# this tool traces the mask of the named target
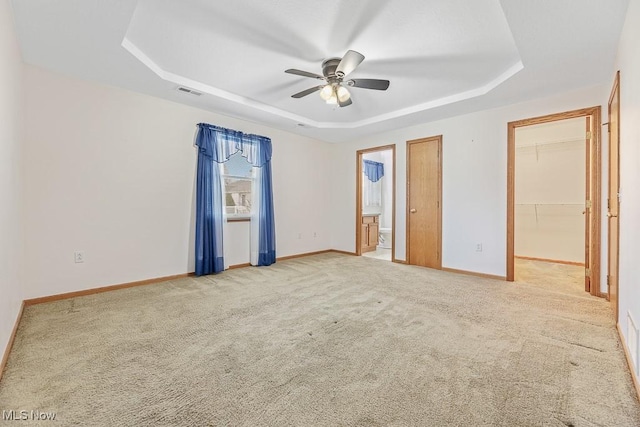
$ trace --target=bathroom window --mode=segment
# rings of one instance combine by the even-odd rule
[[[249,219],[251,214],[252,202],[252,195],[255,178],[254,175],[254,169],[250,163],[239,152],[229,157],[229,161],[220,164],[222,181],[224,188],[224,198],[225,212],[228,219]]]
[[[365,176],[363,178],[363,207],[368,208],[380,208],[382,204],[382,178],[374,183]]]
[[[366,159],[363,159],[363,176],[362,181],[363,185],[362,198],[363,213],[381,213],[382,203],[382,182],[384,175],[384,165],[382,162],[378,162]]]

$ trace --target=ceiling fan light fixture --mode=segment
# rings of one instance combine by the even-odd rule
[[[338,99],[334,90],[334,92],[329,99],[326,100],[326,103],[330,105],[337,105],[338,103]]]
[[[350,99],[350,94],[348,90],[344,87],[343,86],[339,86],[336,91],[337,97],[338,98],[340,102],[344,102]]]
[[[333,89],[332,85],[328,84],[327,83],[320,91],[320,96],[323,100],[327,101],[332,97],[333,93]]]
[[[337,85],[333,84],[328,84],[321,89],[320,95],[322,99],[326,101],[326,104],[333,105],[337,105],[338,103],[337,89]]]

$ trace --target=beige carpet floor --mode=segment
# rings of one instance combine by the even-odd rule
[[[186,279],[27,307],[0,388],[0,409],[56,411],[56,422],[13,423],[9,425],[164,426],[640,426],[640,410],[613,323],[609,304],[601,299],[517,283],[513,284],[396,264],[363,257],[325,254],[280,262],[268,268],[243,268],[208,277]]]
[[[543,289],[561,292],[578,296],[585,296],[584,285],[585,279],[585,267],[549,262],[516,258],[515,261],[515,280],[519,282],[531,284]]]

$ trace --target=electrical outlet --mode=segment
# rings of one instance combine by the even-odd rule
[[[317,236],[317,232],[314,232],[313,235],[314,238],[318,237]]]
[[[297,238],[300,239],[302,239],[302,233],[298,233],[298,234]]]
[[[85,256],[83,251],[75,251],[74,253],[74,257],[75,263],[84,263]]]
[[[476,246],[476,252],[482,252],[483,250],[482,243],[477,243]]]

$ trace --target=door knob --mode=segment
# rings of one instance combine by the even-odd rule
[[[415,209],[410,209],[410,213],[415,213],[418,211]]]
[[[612,218],[612,217],[615,218],[619,216],[617,214],[613,214],[610,212],[608,212],[607,215],[607,217]]]

